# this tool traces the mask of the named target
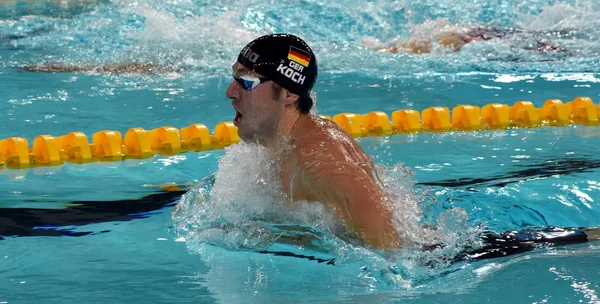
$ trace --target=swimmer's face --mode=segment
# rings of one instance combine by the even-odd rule
[[[241,139],[247,140],[258,139],[258,140],[267,139],[275,136],[283,108],[283,104],[278,101],[278,97],[274,93],[274,83],[268,79],[256,80],[264,77],[254,72],[237,62],[232,66],[234,79],[229,86],[226,92],[226,96],[232,100],[232,105],[236,111],[236,115],[233,122],[238,128],[238,133]],[[251,84],[254,79],[256,83],[253,88],[243,85],[240,77],[247,79]]]

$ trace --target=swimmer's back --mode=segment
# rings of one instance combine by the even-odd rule
[[[390,248],[400,246],[400,241],[393,224],[393,217],[379,183],[371,160],[356,141],[346,132],[334,123],[314,115],[302,115],[292,133],[295,139],[292,157],[292,174],[296,176],[291,183],[294,188],[293,199],[298,200],[318,201],[322,203],[341,217],[350,231],[356,233],[364,242],[373,247],[380,248]]]

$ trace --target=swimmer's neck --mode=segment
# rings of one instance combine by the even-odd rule
[[[284,108],[280,117],[277,131],[274,136],[259,141],[264,147],[272,151],[277,151],[281,150],[282,144],[290,144],[296,136],[300,122],[305,119],[308,115],[301,114],[297,109],[295,104]]]

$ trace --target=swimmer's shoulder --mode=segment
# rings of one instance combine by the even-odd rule
[[[299,163],[306,162],[313,162],[317,160],[322,161],[334,161],[342,158],[347,159],[348,153],[355,150],[357,145],[354,140],[349,134],[336,124],[330,120],[321,118],[316,115],[305,120],[300,127],[300,134],[295,141],[297,156],[299,159]]]
[[[299,127],[299,143],[304,145],[317,144],[317,143],[321,145],[332,144],[339,146],[340,143],[348,143],[354,139],[343,129],[331,120],[322,118],[316,115],[307,115],[302,117],[302,121]]]

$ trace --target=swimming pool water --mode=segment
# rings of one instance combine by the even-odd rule
[[[588,96],[598,103],[600,72],[595,2],[513,1],[385,1],[303,2],[114,1],[65,9],[48,3],[0,7],[0,138],[19,136],[31,140],[38,135],[81,131],[89,135],[106,128],[123,132],[132,127],[152,128],[169,125],[180,128],[196,122],[211,127],[235,115],[223,93],[230,81],[230,67],[242,44],[264,32],[290,31],[302,34],[313,44],[321,64],[317,88],[319,113],[331,115],[347,111],[362,113],[375,110],[422,109],[436,105],[507,103],[530,99],[538,108],[546,99],[559,98],[566,102],[578,96]],[[600,246],[597,242],[536,251],[494,260],[404,269],[411,280],[392,282],[360,267],[381,265],[363,255],[349,253],[335,266],[304,259],[230,250],[182,238],[172,217],[174,200],[156,196],[146,202],[134,200],[161,191],[155,184],[196,182],[218,170],[223,149],[142,160],[0,171],[0,279],[0,303],[127,303],[249,303],[345,302],[472,303],[598,303]],[[430,194],[421,200],[425,220],[433,221],[450,210],[462,210],[467,215],[450,213],[445,219],[450,232],[481,225],[500,231],[537,226],[599,226],[598,143],[599,127],[571,126],[472,132],[430,133],[359,139],[362,146],[380,165],[413,170],[405,182],[417,192]],[[364,47],[365,41],[390,41],[420,31],[427,19],[458,22],[557,30],[579,27],[578,35],[560,41],[578,52],[571,56],[530,54],[494,41],[475,44],[456,54],[437,53],[421,56],[375,53]],[[186,72],[161,75],[115,75],[30,73],[18,69],[22,65],[53,61],[99,64],[136,60],[166,63],[186,68]],[[408,257],[427,259],[422,254]]]

